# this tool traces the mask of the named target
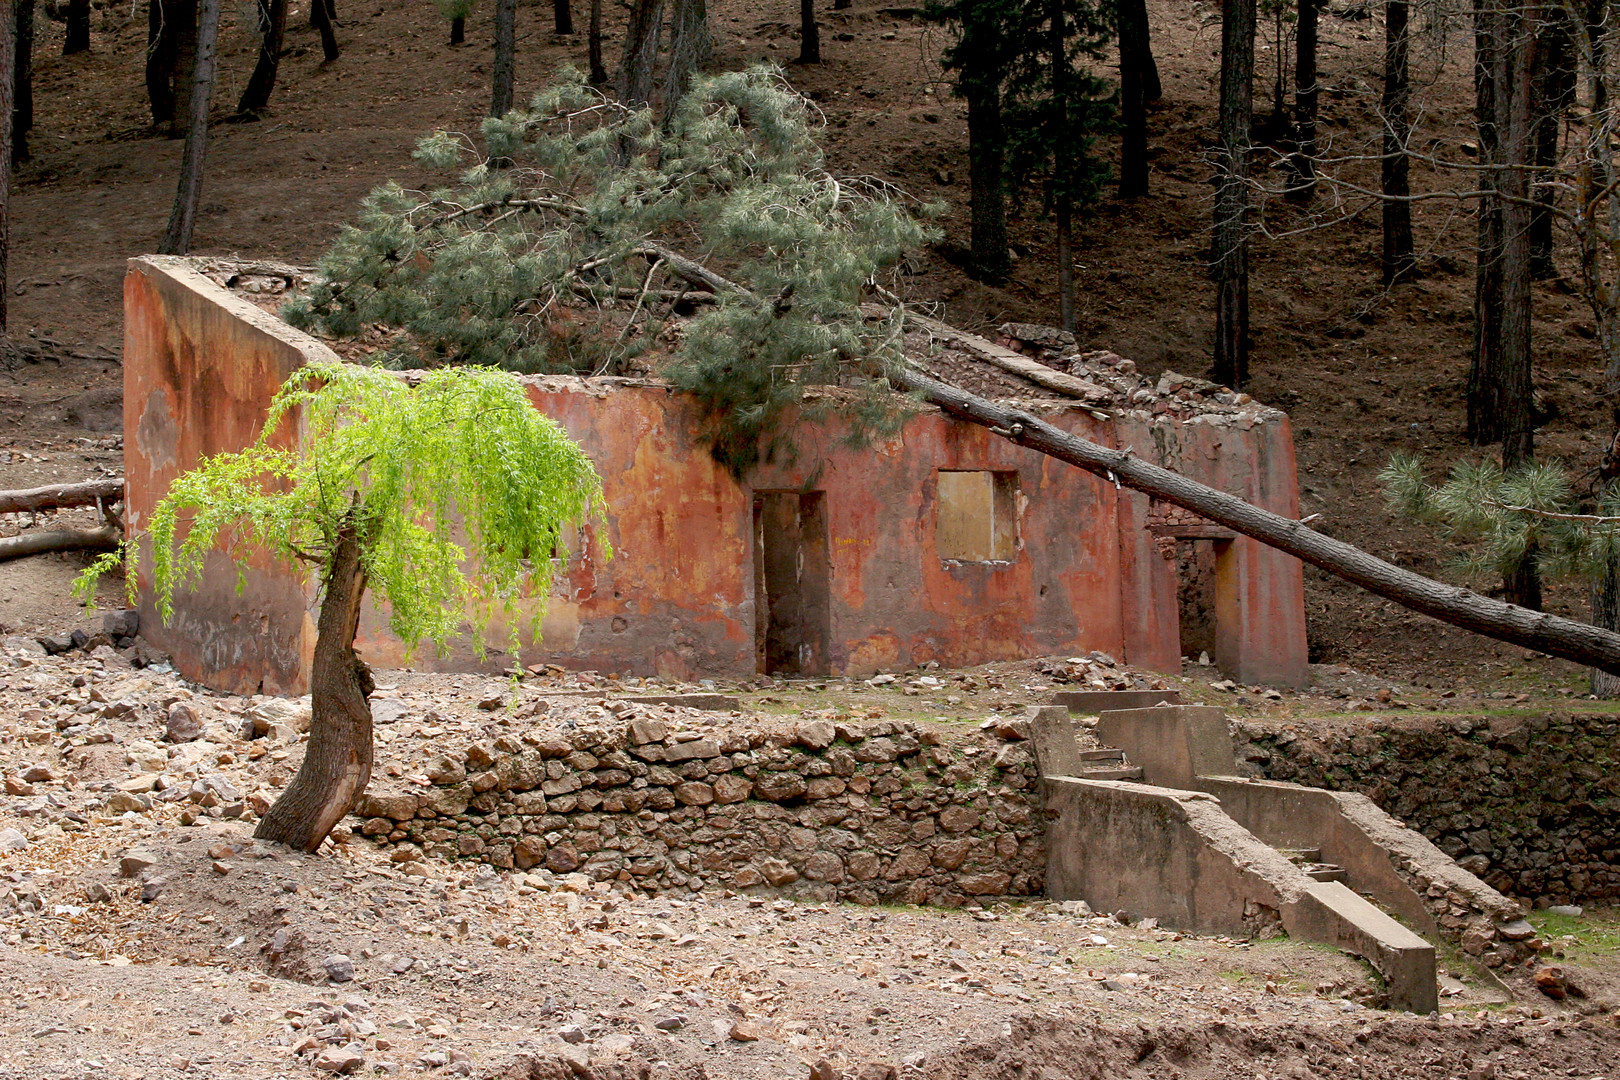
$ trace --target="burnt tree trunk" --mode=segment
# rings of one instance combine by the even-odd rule
[[[1477,222],[1473,349],[1466,391],[1466,437],[1475,444],[1489,444],[1501,439],[1500,399],[1502,276],[1502,204],[1498,194],[1500,154],[1499,140],[1500,100],[1506,92],[1503,62],[1508,54],[1502,43],[1503,17],[1498,0],[1479,0],[1475,15],[1475,115],[1480,164]]]
[[[589,23],[587,42],[589,80],[592,86],[604,86],[610,79],[604,65],[602,50],[602,0],[590,0]]]
[[[209,123],[209,109],[214,78],[221,0],[202,0],[197,38],[197,47],[190,106],[190,122],[181,160],[180,175],[175,202],[168,227],[158,249],[161,254],[187,254],[190,248],[204,175]]]
[[[1235,389],[1242,387],[1248,379],[1249,327],[1249,293],[1247,235],[1249,198],[1247,172],[1252,114],[1252,87],[1256,0],[1223,0],[1220,118],[1220,146],[1218,154],[1212,267],[1216,286],[1216,317],[1212,379]]]
[[[503,116],[513,108],[515,68],[515,30],[516,0],[496,0],[495,11],[495,30],[491,103],[489,115],[496,117]]]
[[[65,35],[62,55],[66,56],[90,50],[90,0],[69,0],[65,14]]]
[[[1147,70],[1152,64],[1145,0],[1120,0],[1118,7],[1118,40],[1120,67],[1119,107],[1121,131],[1119,194],[1120,198],[1136,198],[1149,194],[1149,172],[1147,159],[1146,106],[1149,99]]]
[[[1411,126],[1409,116],[1410,97],[1408,28],[1409,0],[1386,0],[1386,31],[1384,85],[1382,98],[1383,138],[1381,167],[1383,235],[1382,282],[1387,286],[1409,279],[1415,268],[1414,244],[1411,224],[1409,139]]]
[[[800,13],[801,45],[798,63],[805,64],[821,63],[820,38],[813,0],[800,0]]]
[[[263,111],[267,106],[277,78],[279,62],[282,53],[287,12],[287,0],[259,0],[259,13],[261,33],[261,43],[257,62],[237,106],[238,114],[251,115]]]
[[[452,18],[450,29],[450,46],[462,45],[465,40],[465,17],[459,15]]]
[[[663,0],[633,0],[628,20],[623,55],[617,81],[619,101],[628,106],[637,107],[647,104],[651,99],[654,82],[662,22]]]
[[[340,51],[335,32],[336,21],[335,0],[311,0],[310,17],[310,25],[319,32],[322,44],[324,62],[331,62],[339,59]]]
[[[689,87],[692,73],[709,63],[713,54],[713,40],[709,25],[706,0],[674,0],[671,22],[671,35],[670,56],[665,88],[664,121],[667,126],[680,101],[685,95]]]
[[[908,368],[891,369],[890,380],[898,389],[915,392],[953,415],[986,427],[1011,441],[1076,466],[1107,480],[1181,507],[1291,555],[1405,607],[1469,631],[1620,675],[1620,633],[1513,605],[1407,571],[1291,519],[1285,518],[1134,456],[1130,450],[1109,449],[1063,431],[1026,412],[973,395]]]
[[[559,35],[571,35],[575,32],[573,24],[571,4],[570,0],[552,0],[554,23],[554,32]]]
[[[1294,120],[1296,149],[1290,158],[1289,181],[1286,197],[1295,202],[1308,202],[1314,197],[1316,182],[1315,159],[1317,152],[1317,121],[1319,92],[1317,63],[1319,16],[1322,0],[1298,0],[1295,58]]]
[[[374,688],[370,672],[353,650],[366,584],[358,525],[351,519],[340,532],[328,566],[311,669],[312,712],[309,741],[299,772],[256,827],[254,838],[282,843],[307,853],[316,851],[335,825],[350,811],[369,783],[373,755],[371,714],[368,697]]]
[[[28,144],[28,136],[33,126],[32,53],[34,30],[35,0],[14,0],[15,16],[15,37],[13,114],[11,136],[11,159],[13,163],[27,162],[31,156]]]
[[[1607,562],[1591,583],[1591,620],[1594,625],[1610,631],[1620,631],[1620,566],[1613,560]],[[1589,673],[1589,687],[1592,694],[1603,699],[1620,698],[1620,674],[1612,673],[1594,667]]]

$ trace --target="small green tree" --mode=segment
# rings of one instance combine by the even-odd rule
[[[1477,580],[1510,580],[1529,563],[1544,577],[1583,580],[1590,589],[1593,626],[1620,631],[1620,484],[1603,470],[1583,491],[1561,461],[1528,461],[1507,472],[1494,460],[1456,463],[1443,483],[1432,486],[1424,477],[1420,459],[1397,454],[1380,474],[1389,504],[1398,514],[1438,526],[1445,538],[1460,545],[1459,570]],[[1592,691],[1604,697],[1620,696],[1620,679],[1593,669]]]
[[[867,321],[860,302],[881,274],[933,234],[906,211],[903,193],[878,180],[830,174],[815,139],[816,113],[771,68],[697,78],[663,126],[648,108],[628,108],[599,94],[572,71],[523,110],[484,120],[482,149],[465,137],[441,132],[421,142],[417,159],[435,170],[458,170],[453,184],[427,192],[386,184],[369,195],[356,226],[345,229],[323,260],[314,286],[284,310],[293,324],[344,337],[379,323],[402,330],[382,360],[410,368],[470,362],[533,371],[609,374],[651,367],[704,404],[714,455],[739,474],[778,445],[784,410],[807,407],[806,386],[845,387],[859,434],[888,430],[897,413],[882,371],[901,357],[900,317]]]
[[[471,14],[475,6],[476,0],[434,0],[441,15],[450,21],[450,39],[449,44],[453,46],[463,44],[465,40],[465,21]]]
[[[369,587],[387,603],[391,630],[412,649],[425,640],[441,647],[468,624],[479,647],[490,617],[499,610],[511,620],[514,645],[522,627],[517,602],[527,595],[533,604],[528,630],[536,640],[557,557],[568,549],[569,531],[600,510],[600,484],[593,465],[557,424],[537,413],[512,375],[485,368],[444,369],[427,374],[414,388],[405,378],[372,367],[311,366],[294,373],[274,398],[260,438],[246,450],[212,456],[176,479],[150,516],[151,586],[156,608],[166,623],[172,617],[174,593],[200,579],[205,555],[221,546],[239,563],[256,552],[320,568],[322,593],[311,673],[312,721],[306,754],[297,776],[261,821],[254,835],[313,852],[366,789],[372,760],[369,670],[353,651],[363,595]],[[79,588],[92,596],[96,578],[126,561],[133,591],[140,538],[131,538],[123,552],[105,556],[85,573]]]

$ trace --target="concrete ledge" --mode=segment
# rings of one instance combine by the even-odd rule
[[[1195,778],[1201,775],[1229,775],[1235,759],[1225,712],[1219,708],[1204,706],[1167,706],[1101,712],[1095,732],[1100,743],[1122,749],[1131,763],[1141,766],[1146,783],[1175,788],[1196,788]]]
[[[1305,896],[1283,910],[1283,921],[1291,936],[1331,943],[1368,961],[1385,977],[1391,1008],[1425,1015],[1438,1009],[1435,948],[1339,882],[1313,882]]]
[[[1083,715],[1096,715],[1109,710],[1148,708],[1160,705],[1182,705],[1181,693],[1176,690],[1126,690],[1122,691],[1057,691],[1052,696],[1050,704],[1066,707],[1072,712]]]

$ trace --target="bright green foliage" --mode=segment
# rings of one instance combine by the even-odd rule
[[[1544,576],[1595,578],[1620,557],[1620,483],[1607,484],[1583,499],[1560,461],[1533,462],[1506,474],[1495,461],[1458,462],[1442,485],[1429,485],[1423,476],[1421,460],[1398,455],[1379,473],[1391,508],[1401,514],[1438,525],[1447,537],[1463,544],[1462,569],[1474,578],[1503,578],[1515,572],[1530,550]]]
[[[523,371],[615,373],[651,349],[659,372],[707,404],[716,456],[739,472],[770,448],[782,411],[801,402],[806,385],[841,385],[870,400],[881,391],[884,366],[901,358],[896,321],[864,321],[863,293],[931,233],[906,211],[901,193],[877,180],[832,176],[815,141],[815,113],[769,68],[696,79],[663,128],[648,109],[631,110],[605,99],[573,72],[535,98],[529,109],[484,121],[482,151],[464,137],[439,132],[420,143],[417,161],[439,170],[463,169],[453,182],[427,193],[388,183],[367,197],[358,225],[345,230],[321,263],[317,284],[284,311],[293,323],[346,337],[376,323],[404,330],[384,360],[396,366],[430,367],[450,363],[490,364]],[[654,240],[724,275],[742,289],[722,289],[676,332],[665,333],[671,313],[696,289],[646,246]]]
[[[411,648],[425,639],[442,646],[469,620],[478,638],[495,610],[511,615],[525,593],[536,602],[530,629],[535,638],[557,558],[565,553],[571,529],[601,510],[599,480],[591,462],[555,423],[532,408],[518,379],[488,368],[453,368],[429,373],[414,388],[403,377],[373,368],[335,365],[305,367],[292,375],[274,399],[261,436],[251,448],[208,458],[175,480],[148,521],[155,603],[165,622],[172,616],[174,591],[200,579],[206,554],[220,546],[239,561],[260,550],[282,560],[326,564],[344,527],[357,528],[367,583],[389,604],[391,629]],[[137,556],[134,538],[123,552],[102,557],[80,580],[81,593],[92,595],[96,577]],[[286,427],[292,449],[273,442]]]

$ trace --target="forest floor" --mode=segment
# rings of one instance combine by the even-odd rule
[[[43,818],[0,805],[0,827],[25,833],[29,846],[0,854],[0,1036],[0,1077],[310,1075],[296,1048],[312,1024],[360,1042],[367,1064],[465,1073],[552,1076],[507,1060],[528,1042],[581,1076],[802,1077],[824,1056],[847,1077],[979,1078],[1404,1076],[1469,1077],[1615,1076],[1612,1024],[1546,1004],[1491,1005],[1481,983],[1462,979],[1467,1005],[1431,1022],[1367,1011],[1345,996],[1369,977],[1342,957],[1291,943],[1228,943],[1184,937],[1172,959],[1156,931],[1094,923],[1044,903],[995,905],[983,912],[786,907],[719,895],[686,905],[605,894],[575,881],[534,886],[442,865],[430,878],[407,880],[360,844],[309,860],[254,848],[240,822],[180,827],[173,807],[125,818],[89,810],[90,785],[126,775],[120,748],[154,733],[132,727],[107,749],[106,776],[69,781],[64,758]],[[1446,574],[1444,545],[1383,509],[1375,473],[1394,450],[1421,452],[1439,467],[1474,453],[1461,436],[1472,310],[1472,220],[1465,207],[1438,200],[1415,208],[1423,277],[1389,291],[1378,286],[1378,214],[1322,194],[1320,227],[1255,244],[1253,394],[1294,416],[1303,507],[1325,531],[1424,573]],[[168,217],[181,145],[150,133],[142,91],[143,11],[98,6],[90,54],[60,58],[60,25],[44,20],[36,53],[36,128],[12,207],[11,323],[29,349],[0,362],[0,488],[119,472],[123,260],[152,251]],[[340,61],[325,65],[296,2],[280,84],[263,120],[215,127],[195,250],[311,263],[377,182],[423,180],[410,151],[434,127],[475,130],[488,96],[489,5],[471,19],[468,47],[452,49],[431,5],[343,0]],[[1016,274],[1000,289],[974,282],[959,269],[967,222],[965,117],[937,69],[944,39],[905,8],[858,0],[845,12],[824,11],[824,64],[785,71],[823,109],[832,167],[884,175],[920,197],[948,199],[947,243],[917,259],[911,292],[966,329],[1057,320],[1049,225],[1033,215],[1015,220]],[[1107,198],[1079,225],[1080,342],[1134,358],[1145,372],[1207,369],[1213,294],[1204,272],[1219,33],[1218,4],[1149,0],[1165,97],[1150,119],[1154,195],[1130,204]],[[1539,708],[1585,691],[1582,671],[1437,625],[1310,570],[1306,576],[1315,687],[1307,694],[1228,686],[1196,666],[1183,684],[1196,700],[1304,718],[1401,701],[1422,709]],[[1608,438],[1588,315],[1566,282],[1536,289],[1537,386],[1554,415],[1539,434],[1542,451],[1588,468]],[[1375,21],[1327,15],[1323,25],[1324,130],[1349,151],[1372,139],[1382,31]],[[316,986],[267,977],[244,919],[252,900],[279,887],[290,919],[318,930],[358,965],[354,981]],[[54,556],[0,564],[0,634],[95,629],[68,590],[83,559]],[[793,59],[796,11],[714,0],[720,66]],[[1422,136],[1435,151],[1459,155],[1471,137],[1466,43],[1454,38],[1451,67],[1422,76]],[[583,40],[552,37],[545,7],[525,0],[519,13],[518,92],[533,91],[567,61],[583,67]],[[249,5],[226,5],[218,118],[224,120],[253,62]],[[1026,698],[1037,674],[1022,669],[929,714],[965,722]],[[114,853],[146,841],[161,848],[168,891],[147,904],[116,874]],[[883,988],[845,962],[886,935],[919,982]],[[678,936],[593,952],[578,925],[601,919],[633,936],[637,921],[670,923]],[[1007,950],[1056,949],[1064,976],[1038,992],[1000,993],[1025,963]],[[1598,963],[1614,958],[1612,912],[1562,930]],[[769,688],[748,695],[750,711],[793,714],[810,691]],[[748,988],[715,977],[737,940],[760,979]],[[249,791],[264,780],[222,743],[212,764]],[[40,745],[0,740],[7,767],[44,755]],[[1311,224],[1271,205],[1264,218],[1275,235]],[[1550,588],[1551,610],[1582,613],[1578,589]],[[757,1023],[760,1039],[738,1042],[715,1025]],[[1256,82],[1265,87],[1279,56],[1263,47]],[[506,921],[523,928],[522,946],[495,944]],[[397,977],[382,956],[430,961]],[[863,706],[878,696],[859,685],[834,691]],[[49,680],[74,678],[70,661],[50,661]],[[1417,189],[1452,182],[1418,167]],[[910,699],[881,695],[898,716]]]

